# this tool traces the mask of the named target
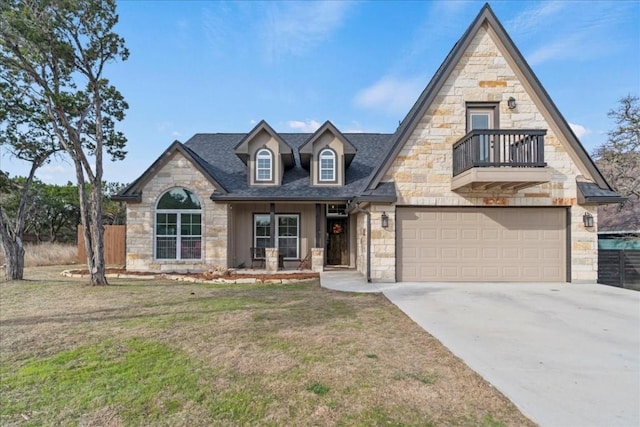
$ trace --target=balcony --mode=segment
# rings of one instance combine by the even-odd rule
[[[460,191],[479,190],[518,190],[550,181],[551,174],[544,160],[544,137],[547,130],[502,130],[489,129],[485,130],[473,130],[453,145],[453,169],[452,190]]]

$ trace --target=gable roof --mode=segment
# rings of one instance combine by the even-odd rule
[[[326,121],[298,150],[300,155],[302,166],[308,170],[313,152],[313,145],[325,132],[330,132],[342,142],[345,159],[345,166],[348,167],[355,156],[357,150],[345,137],[330,121]]]
[[[195,152],[178,141],[176,139],[140,177],[123,189],[117,194],[110,197],[113,201],[141,202],[142,187],[167,163],[174,153],[179,152],[188,160],[193,164],[196,169],[202,173],[215,188],[223,194],[227,193],[226,189],[214,176],[213,168]]]
[[[292,149],[280,136],[265,120],[261,120],[235,147],[235,152],[246,166],[249,156],[249,142],[261,132],[263,131],[267,133],[278,142],[279,146],[280,155],[284,164],[285,168],[289,168],[293,166],[294,160]]]
[[[493,29],[511,57],[549,113],[562,134],[573,148],[581,161],[594,179],[600,189],[613,191],[564,118],[559,111],[494,13],[487,2],[477,16],[447,56],[431,80],[396,131],[393,138],[393,146],[379,166],[372,175],[366,188],[373,189],[377,187],[420,121],[446,81],[482,26],[486,23]]]

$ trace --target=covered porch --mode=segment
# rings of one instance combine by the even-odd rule
[[[356,268],[356,220],[354,215],[349,215],[346,211],[346,201],[326,202],[319,203],[287,201],[277,202],[241,202],[229,202],[228,213],[228,268],[261,271],[306,270],[323,271],[325,266],[344,268]]]

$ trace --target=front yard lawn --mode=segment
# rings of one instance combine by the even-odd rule
[[[197,426],[221,425],[422,426],[533,426],[514,405],[380,295],[345,294],[321,289],[317,281],[284,285],[216,285],[161,281],[111,280],[111,287],[89,287],[81,280],[61,278],[57,274],[63,267],[27,268],[25,282],[0,282],[0,425],[99,425],[103,426],[140,425]]]

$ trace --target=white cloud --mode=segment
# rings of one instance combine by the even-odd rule
[[[267,43],[267,53],[270,59],[285,54],[293,54],[298,55],[304,53],[329,37],[334,31],[340,27],[352,3],[344,1],[314,1],[312,2],[272,2],[268,4],[266,19],[264,23],[263,34],[264,39]]]
[[[547,24],[549,20],[558,15],[564,8],[567,3],[559,1],[555,1],[553,2],[543,2],[536,4],[532,7],[528,8],[506,23],[505,27],[508,28],[509,33],[517,33],[523,36],[533,34],[539,35],[541,25]]]
[[[306,121],[287,121],[287,125],[291,128],[301,132],[315,132],[322,124],[315,120],[308,120]]]
[[[572,123],[568,123],[574,133],[579,139],[587,135],[591,134],[591,130],[588,129],[581,125]]]
[[[366,108],[381,110],[393,114],[406,113],[416,99],[416,95],[419,94],[426,84],[421,77],[416,77],[408,79],[400,80],[394,77],[384,77],[371,86],[362,90],[355,95],[354,99],[354,103],[358,106]]]
[[[561,1],[559,2],[540,2],[518,14],[515,18],[507,22],[505,26],[510,34],[521,41],[528,40],[528,49],[533,52],[526,55],[528,63],[535,65],[549,61],[586,60],[604,57],[623,48],[623,44],[628,43],[614,36],[615,30],[629,20],[629,6],[633,2],[621,2],[613,7],[607,2],[591,2],[588,7],[584,2]]]

